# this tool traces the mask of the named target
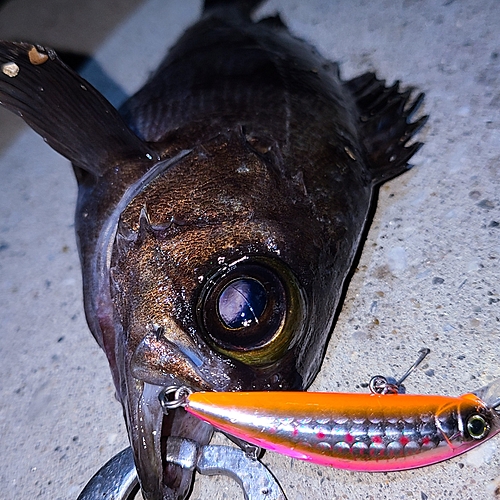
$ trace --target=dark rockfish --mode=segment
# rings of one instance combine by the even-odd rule
[[[340,81],[337,66],[324,60],[311,46],[291,36],[278,17],[253,23],[249,17],[256,0],[221,6],[226,2],[206,1],[204,17],[181,37],[148,83],[117,112],[94,88],[63,64],[52,50],[26,44],[5,42],[0,45],[0,102],[18,114],[54,148],[73,163],[79,187],[76,226],[84,280],[85,310],[90,329],[108,357],[118,395],[122,403],[145,499],[186,499],[192,482],[192,473],[166,461],[167,436],[185,437],[206,445],[213,429],[178,408],[164,417],[157,397],[162,387],[177,384],[205,390],[298,390],[307,388],[319,369],[343,288],[359,246],[377,185],[405,171],[419,144],[406,145],[424,120],[408,121],[423,97],[409,103],[409,92],[400,93],[397,85],[388,88],[370,72],[347,82]]]

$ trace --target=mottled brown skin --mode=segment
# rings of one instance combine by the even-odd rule
[[[202,158],[195,151],[155,181],[128,206],[120,219],[129,231],[141,233],[139,220],[145,208],[152,228],[168,222],[168,228],[155,231],[143,230],[139,239],[120,253],[117,249],[112,261],[113,277],[126,292],[116,294],[127,302],[119,307],[124,318],[120,322],[131,321],[140,332],[137,343],[144,337],[144,328],[151,323],[162,324],[166,317],[198,340],[199,335],[194,314],[197,299],[204,282],[199,281],[222,267],[220,261],[227,263],[246,256],[261,255],[283,260],[295,273],[307,297],[317,293],[323,300],[307,300],[307,320],[297,327],[292,364],[282,374],[283,366],[277,373],[281,380],[271,381],[275,374],[266,367],[267,378],[262,376],[261,370],[239,367],[241,375],[233,374],[229,384],[217,381],[215,374],[209,384],[216,390],[271,388],[302,388],[309,383],[320,361],[317,352],[311,353],[304,341],[328,334],[329,324],[318,318],[330,317],[336,301],[330,292],[332,276],[329,268],[338,268],[326,254],[334,250],[326,243],[334,231],[331,223],[326,234],[325,224],[312,216],[310,198],[304,186],[295,186],[272,164],[267,164],[248,148],[248,144],[240,133],[231,131],[226,137],[220,136],[204,145]],[[130,325],[128,331],[135,332],[134,326]],[[338,228],[339,235],[346,229]]]
[[[193,473],[164,462],[167,436],[181,436],[205,444],[210,440],[212,428],[179,409],[164,417],[157,396],[163,386],[185,384],[200,390],[275,390],[306,389],[319,369],[339,302],[369,216],[376,185],[406,170],[407,162],[419,145],[405,146],[422,122],[408,123],[421,98],[408,108],[409,92],[400,93],[397,85],[388,89],[370,73],[346,83],[340,80],[337,67],[321,58],[311,46],[291,36],[278,18],[252,24],[245,9],[218,7],[219,1],[209,2],[205,17],[182,37],[147,84],[121,109],[125,122],[99,93],[65,66],[53,51],[37,48],[45,62],[35,66],[28,58],[32,45],[3,42],[0,46],[0,64],[14,62],[21,68],[16,78],[0,73],[0,102],[20,115],[58,151],[72,160],[79,185],[76,225],[84,279],[85,309],[90,329],[106,353],[123,407],[144,497],[149,500],[187,498]],[[257,323],[263,338],[245,339],[245,326],[241,345],[227,347],[212,330],[207,309],[211,290],[220,280],[251,267],[278,275],[280,298],[270,310],[270,318],[279,318],[276,329]]]

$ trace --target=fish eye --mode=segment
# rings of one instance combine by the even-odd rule
[[[262,283],[253,278],[243,277],[230,282],[219,294],[217,306],[219,315],[222,323],[229,329],[237,330],[247,328],[253,325],[258,324],[266,308],[268,300],[268,291]]]
[[[208,279],[200,294],[196,310],[199,324],[209,343],[221,353],[250,365],[263,365],[271,363],[280,357],[288,347],[303,311],[301,292],[297,282],[289,269],[283,264],[268,258],[253,258],[230,265],[218,271]]]
[[[488,435],[490,428],[490,426],[484,417],[478,414],[470,416],[466,423],[467,431],[472,438],[477,440],[482,439]]]

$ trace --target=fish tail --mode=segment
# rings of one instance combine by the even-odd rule
[[[205,0],[204,3],[203,11],[205,14],[215,9],[219,10],[223,8],[235,8],[242,14],[246,17],[250,17],[252,13],[264,0]]]

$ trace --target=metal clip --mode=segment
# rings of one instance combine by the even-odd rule
[[[162,389],[158,397],[164,414],[167,415],[170,410],[185,406],[186,401],[188,397],[193,391],[189,387],[185,386],[177,386],[169,386]]]
[[[242,488],[245,500],[287,500],[278,482],[264,464],[251,458],[242,449],[220,445],[210,445],[200,446],[192,440],[176,437],[169,437],[167,447],[168,453],[166,460],[189,470],[196,469],[200,474],[209,475],[226,475],[237,481]],[[133,500],[138,486],[138,479],[133,459],[131,448],[127,448],[108,461],[95,475],[86,486],[77,500],[94,500],[98,498],[104,500]]]

